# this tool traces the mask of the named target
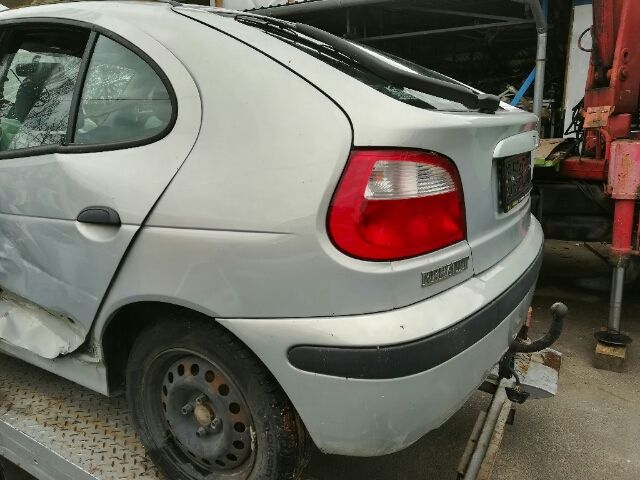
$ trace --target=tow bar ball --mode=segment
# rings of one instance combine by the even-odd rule
[[[563,303],[557,302],[552,305],[550,310],[552,318],[551,326],[545,335],[530,343],[525,343],[517,339],[510,347],[510,352],[517,353],[531,353],[539,351],[549,347],[558,340],[562,332],[564,319],[568,312],[568,307]]]
[[[560,336],[562,332],[564,318],[568,312],[566,305],[560,302],[556,302],[550,309],[552,318],[551,326],[545,335],[530,343],[526,343],[520,339],[516,339],[502,358],[499,363],[499,377],[507,379],[515,378],[515,384],[510,387],[505,387],[505,392],[509,400],[514,403],[522,404],[529,398],[530,393],[525,390],[522,385],[518,374],[515,368],[515,353],[532,353],[540,351],[550,347]]]

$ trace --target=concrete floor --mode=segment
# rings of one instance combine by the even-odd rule
[[[613,479],[620,480],[636,480],[640,478],[640,360],[638,356],[640,337],[640,282],[630,285],[626,293],[622,327],[637,340],[629,349],[628,371],[622,374],[596,370],[591,365],[594,347],[593,333],[607,316],[609,269],[601,260],[583,246],[572,243],[547,241],[543,270],[534,303],[538,332],[545,330],[549,305],[558,300],[564,301],[570,308],[564,334],[556,346],[564,355],[558,396],[552,399],[527,402],[518,409],[515,425],[507,428],[494,473],[493,480],[544,480],[548,479],[579,480]],[[489,404],[489,396],[477,392],[458,413],[443,426],[403,452],[379,458],[361,459],[314,454],[304,480],[454,480],[456,466],[478,412]],[[6,480],[28,480],[27,476],[14,469],[6,474]]]

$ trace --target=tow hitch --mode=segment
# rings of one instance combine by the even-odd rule
[[[505,426],[513,423],[515,416],[515,405],[524,403],[529,398],[537,399],[553,397],[557,392],[557,386],[561,361],[561,353],[549,347],[559,338],[562,331],[564,318],[569,309],[562,303],[555,303],[551,308],[552,323],[547,333],[537,340],[531,341],[518,337],[479,389],[493,395],[491,403],[487,411],[480,412],[458,467],[458,480],[490,480],[494,464],[503,437]]]

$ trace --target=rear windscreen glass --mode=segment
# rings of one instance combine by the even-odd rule
[[[298,34],[298,36],[305,41],[298,41],[288,35],[282,35],[272,31],[266,31],[266,33],[283,41],[301,50],[386,95],[404,103],[423,108],[450,111],[468,111],[469,109],[462,104],[439,97],[421,92],[398,85],[393,84],[369,71],[357,63],[348,59],[313,39]],[[458,84],[450,78],[411,62],[356,43],[362,50],[397,67],[435,79]]]

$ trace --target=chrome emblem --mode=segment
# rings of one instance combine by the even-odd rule
[[[465,271],[468,267],[469,257],[465,257],[465,258],[430,271],[422,273],[422,286],[423,288],[445,280],[461,272]]]

